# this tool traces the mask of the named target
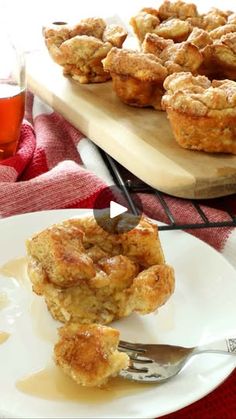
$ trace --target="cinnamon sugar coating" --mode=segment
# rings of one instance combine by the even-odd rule
[[[187,40],[189,42],[190,42],[197,47],[200,51],[208,45],[211,45],[213,42],[212,38],[208,32],[200,28],[196,27],[194,27]]]
[[[204,61],[206,67],[211,77],[224,78],[228,78],[236,81],[236,32],[230,32],[220,38],[215,40],[212,45],[207,46],[203,51]]]
[[[206,31],[210,31],[214,30],[214,29],[226,24],[227,23],[228,15],[229,12],[225,12],[217,8],[212,8],[209,12],[203,15],[202,16],[202,26]]]
[[[160,19],[159,19],[157,11],[153,13],[153,9],[147,8],[141,10],[138,14],[130,19],[130,25],[132,26],[133,30],[140,42],[144,40],[146,33],[153,33],[158,27],[160,23]]]
[[[27,241],[28,263],[28,271],[35,293],[44,297],[49,310],[54,318],[63,322],[71,321],[85,324],[96,323],[107,324],[114,320],[127,316],[135,311],[141,314],[146,314],[154,311],[160,306],[166,302],[174,290],[174,273],[172,268],[165,264],[164,256],[158,234],[157,226],[148,219],[143,216],[139,223],[130,231],[122,233],[124,225],[133,225],[135,216],[123,215],[111,221],[111,232],[109,233],[103,230],[92,216],[79,219],[71,219],[54,225],[36,234]],[[105,220],[110,220],[108,215],[104,215]]]
[[[175,18],[170,19],[163,22],[155,29],[154,33],[166,39],[171,39],[175,42],[181,42],[185,40],[186,40],[192,29],[192,28],[191,24],[187,21]]]
[[[117,95],[123,102],[133,106],[143,107],[144,106],[152,106],[157,109],[161,109],[161,99],[163,92],[163,82],[168,73],[166,68],[163,64],[161,60],[152,54],[147,54],[140,52],[122,49],[113,48],[103,61],[104,69],[112,75],[113,87]]]
[[[167,20],[167,19],[175,17],[180,19],[185,20],[188,18],[197,17],[198,13],[196,5],[192,3],[186,3],[182,1],[177,0],[179,1],[172,2],[168,0],[165,0],[161,5],[158,10],[161,20]]]
[[[167,69],[169,74],[176,72],[186,71],[190,71],[195,74],[203,61],[203,57],[198,47],[189,42],[175,43],[171,40],[166,40],[154,34],[147,34],[144,41],[142,45],[142,50],[146,53],[151,53],[155,55],[160,59],[163,64]]]
[[[101,62],[106,56],[110,49],[114,46],[121,48],[128,33],[122,27],[115,25],[107,25],[103,19],[99,18],[88,18],[82,20],[77,24],[72,26],[67,24],[61,25],[53,24],[44,28],[43,33],[44,39],[49,52],[54,61],[63,66],[63,72],[81,83],[102,82],[108,80],[110,77],[109,73],[105,72]]]
[[[167,112],[176,140],[182,147],[197,150],[201,150],[211,152],[236,153],[236,82],[229,80],[213,80],[212,82],[204,76],[199,76],[195,77],[190,73],[179,73],[168,76],[163,85],[167,91],[163,98],[162,103]]]

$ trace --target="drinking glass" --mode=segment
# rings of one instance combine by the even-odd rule
[[[5,159],[15,154],[19,139],[21,126],[24,114],[25,104],[25,67],[24,54],[14,41],[12,36],[2,28],[0,31],[0,55],[1,59],[0,64],[0,160]]]

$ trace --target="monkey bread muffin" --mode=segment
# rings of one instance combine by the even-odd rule
[[[113,88],[120,99],[125,103],[130,105],[139,107],[152,106],[156,109],[161,109],[161,99],[164,92],[163,87],[163,82],[168,74],[167,70],[160,59],[152,54],[148,54],[131,50],[112,48],[105,59],[103,61],[104,69],[110,73],[112,78]]]
[[[213,80],[212,82],[205,76],[194,76],[190,73],[185,72],[173,74],[167,77],[164,83],[164,87],[167,91],[163,97],[162,104],[168,115],[176,141],[184,148],[195,150],[202,150],[207,152],[226,153],[236,154],[236,82],[229,80]]]
[[[112,220],[111,232],[104,231],[97,223],[94,217],[86,217],[79,219],[72,219],[53,225],[30,238],[27,242],[29,276],[33,285],[33,290],[36,294],[44,296],[48,309],[54,318],[63,322],[69,321],[89,324],[94,323],[106,324],[114,320],[127,316],[133,312],[147,314],[152,312],[165,303],[174,291],[174,269],[166,264],[158,234],[157,226],[144,216],[137,226],[127,232],[123,231],[124,224],[129,223],[129,215],[125,214]],[[121,228],[122,233],[118,233]]]
[[[111,78],[109,73],[104,71],[103,66],[101,62],[106,56],[112,47],[121,48],[124,41],[128,33],[122,27],[115,25],[107,25],[103,18],[91,18],[83,19],[75,25],[70,25],[66,23],[59,24],[55,23],[45,27],[43,31],[44,40],[50,55],[54,61],[63,67],[63,71],[65,75],[69,75],[74,79],[82,83],[90,83],[103,82]]]

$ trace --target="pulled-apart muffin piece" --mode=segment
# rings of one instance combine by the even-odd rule
[[[70,75],[81,83],[85,83],[102,82],[110,79],[109,73],[105,72],[101,62],[106,56],[109,50],[114,46],[120,49],[128,33],[122,27],[115,25],[107,25],[103,19],[99,18],[89,18],[81,20],[78,24],[73,26],[66,24],[53,24],[44,28],[43,33],[46,45],[50,54],[54,61],[63,66],[65,75]]]
[[[128,315],[134,311],[144,314],[154,311],[168,299],[174,290],[174,273],[172,268],[166,265],[158,234],[157,226],[144,216],[133,229],[127,231],[127,224],[132,222],[133,215],[124,214],[111,221],[111,232],[104,231],[92,216],[79,219],[72,219],[54,225],[34,235],[27,243],[29,276],[33,285],[33,291],[39,295],[44,296],[47,306],[54,318],[63,322],[69,321],[77,321],[81,323],[100,323],[104,324]]]
[[[163,85],[167,91],[163,98],[162,103],[167,112],[172,128],[176,140],[182,147],[194,150],[202,150],[208,152],[218,152],[236,154],[236,82],[229,80],[213,80],[212,82],[204,76],[199,76],[195,77],[190,73],[179,73],[168,76]]]
[[[161,60],[152,54],[145,54],[140,52],[129,50],[113,48],[104,60],[103,59],[104,70],[109,72],[111,74],[114,90],[120,99],[125,103],[130,105],[139,107],[152,106],[157,109],[161,109],[161,99],[163,92],[163,82],[168,73]]]
[[[203,57],[197,46],[196,46],[189,42],[174,43],[172,40],[166,40],[154,34],[147,34],[143,43],[142,48],[143,52],[147,53],[151,53],[157,56],[168,70],[168,74],[171,74],[175,72],[187,71],[191,71],[194,75],[203,62]]]
[[[57,365],[68,375],[80,385],[89,387],[100,386],[106,384],[107,380],[112,377],[117,376],[121,370],[128,368],[129,364],[129,357],[126,353],[118,351],[119,335],[119,331],[113,328],[94,324],[84,325],[73,323],[69,323],[59,329],[59,339],[54,348],[54,358]]]

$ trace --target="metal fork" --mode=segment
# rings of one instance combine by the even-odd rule
[[[163,382],[178,374],[187,362],[192,356],[204,353],[212,353],[236,355],[236,338],[225,339],[202,346],[186,348],[186,347],[168,345],[164,344],[145,344],[120,341],[118,348],[119,350],[128,354],[130,358],[130,364],[128,369],[120,371],[120,376],[129,380],[150,383],[156,383]]]

